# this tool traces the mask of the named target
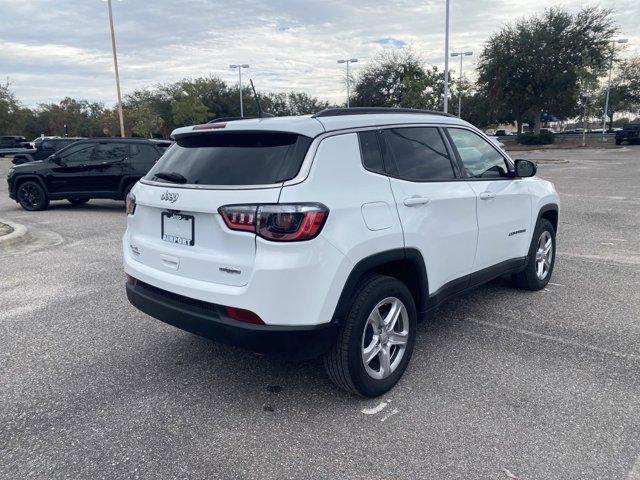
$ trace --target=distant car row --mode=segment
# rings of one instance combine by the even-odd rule
[[[557,135],[584,134],[585,130],[581,128],[569,129],[561,131],[556,131],[552,129],[548,128],[542,128],[540,132],[548,132]],[[488,130],[484,132],[488,135],[492,135],[497,137],[512,136],[518,135],[516,134],[518,133],[510,130],[502,129],[496,130]],[[587,130],[587,133],[596,134],[600,134],[604,131],[600,128],[601,129],[591,129]],[[624,129],[620,128],[616,128],[614,129],[609,129],[604,133],[616,133]]]
[[[93,198],[124,200],[131,187],[148,172],[172,142],[137,138],[45,138],[37,141],[33,153],[21,155],[9,171],[7,177],[9,196],[20,204],[26,210],[44,210],[51,200],[66,200],[75,205],[83,204]]]

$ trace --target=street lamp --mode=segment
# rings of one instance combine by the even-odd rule
[[[359,62],[357,58],[351,58],[349,59],[343,59],[337,60],[338,65],[339,64],[346,64],[346,78],[347,96],[347,100],[346,105],[348,109],[350,106],[350,87],[349,64],[351,63],[355,63]]]
[[[239,77],[239,88],[240,110],[240,116],[244,118],[243,109],[243,103],[242,80],[242,75],[241,73],[243,68],[246,69],[250,68],[250,65],[246,64],[233,64],[228,66],[231,69],[238,69]]]
[[[605,140],[606,123],[608,114],[610,92],[612,69],[615,51],[615,43],[622,44],[627,43],[629,39],[623,38],[619,39],[610,41],[611,45],[611,55],[609,72],[604,112],[603,119],[602,142],[606,141]]]
[[[469,56],[473,55],[473,51],[467,51],[465,52],[455,52],[451,53],[451,57],[455,57],[460,56],[460,62],[459,81],[460,83],[458,89],[458,117],[461,118],[461,108],[462,96],[460,90],[462,80],[462,76],[463,76],[462,72],[463,56]]]
[[[445,61],[444,84],[444,100],[443,109],[444,113],[448,113],[449,78],[449,22],[450,0],[446,0],[445,39]]]
[[[110,26],[112,49],[115,73],[117,94],[118,100],[118,108],[120,128],[121,137],[125,137],[125,133],[123,117],[122,102],[120,84],[118,65],[117,59],[116,46],[114,27],[111,0],[106,0],[108,5],[108,9]]]

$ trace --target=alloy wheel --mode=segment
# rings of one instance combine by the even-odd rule
[[[536,273],[539,280],[544,280],[549,274],[553,258],[553,241],[550,233],[545,230],[540,236],[538,241],[536,255]]]
[[[20,194],[19,192],[21,202],[26,204],[32,208],[37,208],[40,203],[42,199],[39,191],[33,184],[27,184],[20,187]]]
[[[409,321],[407,309],[401,300],[395,297],[388,297],[377,304],[368,317],[363,330],[361,346],[361,356],[367,374],[372,378],[379,380],[389,377],[398,367],[401,362],[406,350],[409,336]]]

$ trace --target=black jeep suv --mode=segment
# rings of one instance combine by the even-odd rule
[[[13,158],[12,163],[15,165],[31,162],[35,160],[43,160],[47,158],[51,155],[76,141],[84,139],[84,137],[38,137],[33,141],[34,149],[26,153],[15,154]]]
[[[623,129],[616,132],[615,142],[617,146],[623,143],[622,142],[626,141],[629,143],[635,143],[640,142],[640,124],[636,123],[637,124],[624,124]]]
[[[35,161],[15,166],[10,169],[7,178],[10,197],[15,200],[26,210],[32,211],[46,209],[50,201],[65,199],[74,205],[81,205],[93,198],[124,200],[133,185],[148,172],[161,155],[161,151],[151,142],[145,139],[133,138],[93,138],[75,142],[42,161]]]

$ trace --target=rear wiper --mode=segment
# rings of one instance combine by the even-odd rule
[[[184,184],[188,181],[184,176],[178,173],[174,172],[159,172],[154,174],[154,177],[169,181],[175,183]]]

